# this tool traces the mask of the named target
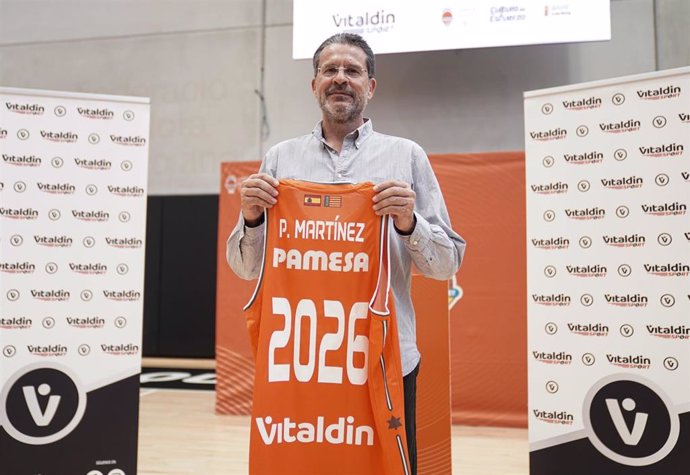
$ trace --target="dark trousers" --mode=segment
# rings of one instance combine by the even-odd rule
[[[417,458],[416,435],[416,382],[419,371],[419,363],[412,372],[403,377],[405,412],[405,423],[408,451],[410,462],[411,475],[417,475]]]

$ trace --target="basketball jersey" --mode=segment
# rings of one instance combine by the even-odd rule
[[[409,475],[404,416],[404,398],[397,327],[389,283],[388,255],[389,251],[388,234],[389,218],[376,216],[372,209],[373,184],[319,184],[283,179],[278,187],[277,203],[265,216],[265,244],[261,275],[254,294],[245,309],[256,366],[251,425],[249,475]]]

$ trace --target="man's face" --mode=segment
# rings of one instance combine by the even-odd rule
[[[361,118],[368,101],[372,97],[376,84],[375,78],[369,79],[366,67],[366,54],[359,48],[354,46],[342,44],[332,44],[322,50],[319,59],[319,71],[312,81],[312,90],[322,110],[324,119],[337,123],[345,123],[356,121]],[[332,74],[337,68],[337,74]],[[361,72],[358,77],[357,72]]]

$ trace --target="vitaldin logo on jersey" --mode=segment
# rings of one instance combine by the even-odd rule
[[[374,431],[372,427],[365,425],[355,425],[355,418],[351,416],[343,417],[338,417],[336,421],[327,425],[324,416],[318,416],[315,422],[294,422],[287,416],[281,421],[274,422],[271,416],[264,417],[257,417],[255,421],[263,443],[267,445],[290,443],[326,443],[334,445],[360,445],[374,446]]]

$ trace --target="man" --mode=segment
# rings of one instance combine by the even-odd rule
[[[439,186],[424,151],[415,142],[374,132],[371,121],[362,115],[376,88],[374,55],[367,43],[359,35],[343,33],[330,37],[319,46],[313,57],[314,77],[311,82],[312,91],[322,110],[322,120],[310,134],[280,143],[269,150],[258,173],[251,176],[240,185],[241,217],[227,242],[227,258],[233,270],[242,279],[256,279],[259,275],[262,263],[264,209],[273,207],[280,198],[276,189],[281,178],[293,178],[321,183],[370,181],[376,183],[372,206],[376,215],[391,215],[393,222],[390,257],[391,267],[391,287],[397,315],[404,387],[407,442],[412,473],[416,473],[416,426],[415,422],[416,386],[420,357],[416,344],[414,311],[411,300],[410,289],[412,263],[426,276],[443,280],[451,278],[457,271],[464,253],[465,242],[452,228]]]

